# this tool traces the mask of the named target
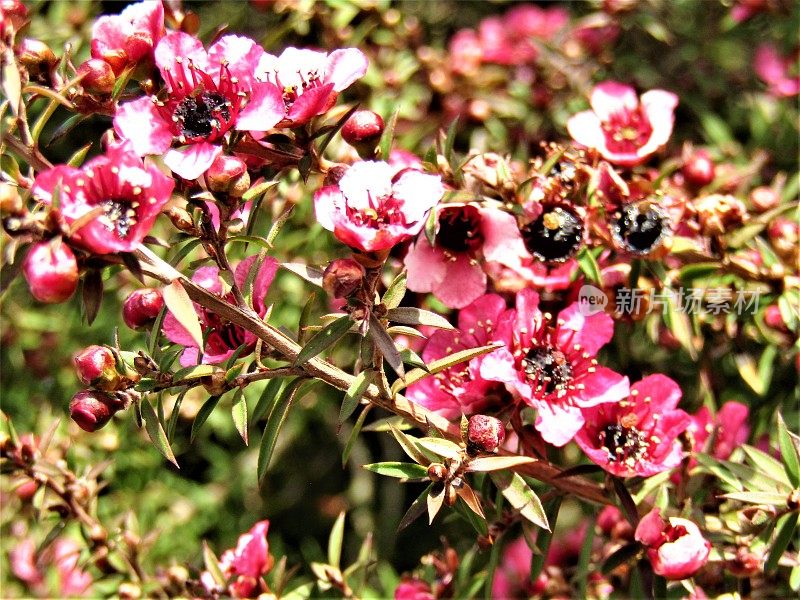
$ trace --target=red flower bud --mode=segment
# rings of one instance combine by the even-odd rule
[[[104,346],[92,345],[77,354],[74,359],[77,375],[82,384],[107,391],[113,391],[120,382],[120,375],[116,369],[116,358],[110,349]]]
[[[84,76],[81,80],[81,85],[90,92],[105,95],[110,94],[113,90],[116,78],[110,65],[106,62],[100,59],[93,58],[86,61],[80,65],[77,71],[78,76]]]
[[[82,429],[88,432],[93,432],[106,425],[117,410],[115,407],[116,401],[112,396],[103,392],[85,390],[74,394],[70,404],[70,416],[78,425]]]
[[[50,303],[58,303],[66,301],[76,290],[79,276],[77,262],[71,249],[64,243],[39,242],[31,248],[25,260],[23,267],[23,274],[29,286],[32,295],[41,302]]]
[[[773,189],[765,186],[761,186],[754,189],[750,192],[749,198],[751,205],[756,212],[765,212],[774,208],[777,207],[780,202],[780,195]]]
[[[780,309],[778,305],[773,304],[766,307],[764,315],[764,321],[767,326],[778,331],[788,332],[789,330],[784,320]]]
[[[123,306],[123,319],[127,326],[133,329],[137,329],[147,327],[153,324],[164,305],[162,294],[160,290],[149,288],[135,290],[125,300]]]
[[[354,113],[344,125],[341,132],[344,140],[349,144],[356,148],[362,158],[370,158],[374,156],[374,153],[384,130],[384,122],[381,116],[374,112],[369,110],[361,110]]]
[[[23,213],[25,208],[24,204],[19,194],[17,186],[5,183],[0,183],[0,217],[4,217],[18,215]]]
[[[206,182],[210,190],[214,192],[226,192],[231,196],[237,198],[241,197],[249,188],[250,184],[250,179],[246,165],[243,160],[235,156],[223,155],[219,155],[214,161],[206,173]]]
[[[26,19],[29,12],[21,0],[2,0],[0,3],[0,13],[4,22],[9,22],[15,30],[19,30]]]
[[[467,445],[469,453],[488,453],[495,452],[503,442],[505,437],[505,429],[503,423],[498,419],[494,417],[483,415],[474,415],[469,419],[467,433]]]
[[[32,77],[36,77],[40,75],[46,74],[57,64],[58,59],[48,45],[41,41],[30,38],[26,38],[21,42],[17,48],[17,61],[26,68]]]
[[[697,150],[692,155],[687,158],[683,167],[682,172],[687,182],[697,187],[702,187],[711,183],[715,177],[715,165],[709,153],[704,150]]]
[[[335,298],[344,298],[350,295],[360,286],[365,273],[364,267],[356,261],[352,259],[338,259],[331,262],[325,270],[323,276],[323,288]]]

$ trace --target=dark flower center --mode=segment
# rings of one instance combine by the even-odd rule
[[[658,248],[670,231],[667,217],[656,207],[648,202],[627,205],[622,211],[616,215],[611,226],[612,234],[620,245],[632,253],[642,255],[647,254]]]
[[[103,214],[99,219],[105,226],[108,230],[114,233],[121,239],[126,238],[137,223],[137,216],[136,211],[129,199],[109,199],[100,203],[103,209]]]
[[[526,355],[522,362],[525,373],[528,378],[536,387],[536,391],[546,395],[556,391],[566,390],[571,381],[573,373],[572,367],[564,353],[551,347],[532,348]]]
[[[231,104],[222,94],[215,92],[205,92],[192,96],[187,96],[175,108],[173,120],[177,122],[180,133],[188,139],[199,138],[207,138],[217,131],[221,130],[230,118],[230,110]]]
[[[644,434],[635,427],[626,427],[620,424],[613,424],[605,427],[599,434],[600,445],[605,448],[608,453],[608,462],[624,462],[627,466],[632,467],[644,456],[648,447]]]
[[[471,205],[460,208],[444,209],[439,216],[439,230],[436,236],[436,244],[446,250],[454,253],[473,252],[480,248],[483,242],[483,238],[480,228],[481,219],[479,210]]]
[[[523,227],[521,231],[524,243],[529,252],[541,260],[551,262],[563,262],[574,256],[580,246],[583,233],[583,222],[573,211],[560,207],[546,208],[536,220]]]

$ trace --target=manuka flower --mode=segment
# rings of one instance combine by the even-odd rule
[[[407,396],[411,400],[450,419],[458,418],[463,414],[471,415],[487,409],[503,408],[503,404],[514,401],[501,383],[485,380],[480,374],[483,357],[477,357],[466,363],[461,363],[409,386]],[[504,299],[500,295],[488,294],[479,298],[460,312],[458,318],[458,330],[438,330],[429,339],[422,353],[422,357],[426,364],[459,351],[485,345],[491,343],[495,328],[501,317],[507,311]]]
[[[729,401],[724,404],[714,417],[707,407],[701,407],[691,418],[691,422],[687,428],[694,452],[706,452],[721,460],[727,460],[734,450],[747,441],[750,433],[750,427],[748,423],[749,411],[747,405],[734,401]]]
[[[574,140],[580,144],[596,150],[605,158],[615,165],[630,167],[641,164],[668,142],[671,135],[674,122],[674,111],[679,99],[675,94],[662,90],[649,90],[638,99],[634,88],[615,81],[605,81],[594,87],[590,100],[592,110],[581,112],[571,117],[567,124],[568,131]]]
[[[550,315],[539,311],[539,296],[535,291],[527,289],[517,293],[515,310],[505,313],[496,327],[492,339],[504,342],[506,347],[498,349],[484,358],[479,372],[482,378],[504,383],[511,392],[538,410],[535,426],[545,441],[556,446],[562,446],[571,440],[584,424],[582,410],[596,405],[616,402],[628,396],[629,386],[627,378],[596,363],[595,354],[613,337],[613,319],[602,312],[587,316],[581,313],[577,302],[563,309],[553,325]]]
[[[314,200],[316,218],[325,229],[332,231],[341,242],[365,252],[387,250],[419,233],[423,227],[428,213],[440,200],[444,192],[440,177],[411,169],[404,170],[398,173],[387,163],[375,161],[363,161],[350,166],[338,184],[324,187],[315,193]]]
[[[95,21],[92,29],[91,54],[93,58],[100,59],[109,64],[117,76],[127,67],[134,65],[152,56],[153,49],[164,33],[164,10],[161,0],[146,0],[128,6],[118,15],[102,16]]]
[[[692,576],[706,564],[710,553],[711,545],[703,536],[696,524],[687,519],[671,517],[666,521],[662,518],[658,508],[653,508],[651,512],[642,518],[636,529],[635,539],[647,546],[647,554],[653,568],[654,573],[670,580],[685,579]]]
[[[574,439],[591,460],[610,473],[623,477],[641,476],[647,477],[672,468],[680,464],[683,454],[681,443],[677,438],[688,427],[691,420],[688,414],[676,407],[681,397],[681,390],[674,381],[663,375],[657,374],[646,377],[631,386],[629,398],[613,404],[605,404],[583,409],[585,423]]]
[[[203,351],[202,362],[208,364],[219,364],[230,358],[239,347],[244,345],[247,352],[252,351],[257,340],[255,335],[236,325],[225,320],[216,314],[199,306],[194,305],[202,327],[208,330]],[[189,366],[198,364],[200,350],[193,338],[172,313],[168,312],[164,320],[163,329],[166,336],[170,341],[185,347],[180,359],[181,366]],[[262,317],[266,314],[267,308],[264,300],[278,267],[277,261],[271,257],[266,257],[259,267],[252,286],[253,300],[253,307],[257,314]],[[199,267],[192,277],[192,281],[213,293],[223,297],[223,282],[216,267]],[[234,279],[239,287],[243,287],[257,258],[253,256],[241,261],[235,269]],[[232,294],[227,294],[223,298],[233,304]]]
[[[282,91],[282,117],[279,127],[294,127],[307,122],[312,118],[325,112],[333,106],[339,93],[363,77],[369,65],[365,54],[356,48],[345,48],[329,53],[296,48],[287,48],[277,57],[267,53],[260,59],[256,73],[256,78],[261,81],[269,81]]]
[[[269,521],[265,520],[257,522],[247,533],[240,535],[235,549],[228,549],[220,556],[219,565],[221,571],[227,582],[227,588],[220,590],[211,573],[206,571],[201,574],[201,582],[209,592],[227,592],[235,598],[255,598],[265,591],[260,578],[272,568],[273,561],[269,554],[267,536]]]
[[[453,203],[439,206],[437,210],[437,223],[434,247],[424,235],[420,235],[405,257],[405,264],[408,271],[408,289],[415,292],[431,292],[446,305],[453,308],[461,308],[469,304],[485,292],[487,279],[480,258],[510,267],[520,266],[520,255],[526,253],[521,245],[516,222],[513,216],[495,208]]]
[[[199,40],[183,32],[172,32],[162,38],[155,50],[155,61],[167,86],[161,95],[138,99],[120,106],[114,119],[114,128],[120,136],[130,141],[135,151],[141,155],[164,154],[164,163],[184,179],[195,179],[205,172],[222,152],[222,140],[232,130],[262,132],[269,130],[284,118],[284,105],[281,92],[275,84],[259,81],[253,74],[266,53],[250,39],[233,35],[224,36],[206,51]]]
[[[36,177],[32,190],[36,199],[49,204],[57,198],[58,208],[68,226],[79,225],[70,239],[93,253],[100,254],[133,251],[150,231],[157,216],[170,197],[175,182],[160,172],[155,166],[147,165],[126,144],[109,148],[106,154],[90,160],[79,169],[64,165],[57,166],[41,173]]]
[[[759,78],[767,84],[769,94],[778,98],[795,96],[800,94],[800,76],[791,76],[791,70],[800,57],[800,52],[796,51],[793,55],[782,56],[773,44],[761,44],[756,51],[753,61],[753,67]]]

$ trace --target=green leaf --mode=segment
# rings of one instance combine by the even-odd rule
[[[203,543],[203,557],[206,570],[209,572],[216,583],[222,586],[226,584],[226,579],[220,568],[218,559],[205,540]]]
[[[347,464],[350,454],[361,431],[364,423],[373,405],[369,404],[368,403],[362,411],[355,423],[346,443],[342,453],[342,464],[343,468]]]
[[[406,349],[400,350],[400,356],[403,363],[408,364],[416,368],[420,368],[427,371],[427,366],[424,362],[422,358],[415,352],[408,348],[404,348]]]
[[[791,486],[789,479],[786,477],[786,473],[783,465],[771,456],[760,450],[754,447],[746,444],[740,446],[753,466],[769,477],[778,481],[784,482],[787,486]]]
[[[431,247],[435,247],[435,241],[436,233],[438,222],[438,218],[437,211],[434,209],[429,212],[429,213],[426,219],[424,230],[425,236]]]
[[[82,165],[87,154],[93,143],[94,142],[89,142],[83,146],[73,153],[66,162],[70,166],[74,167],[78,167]]]
[[[419,464],[425,466],[429,465],[431,461],[420,451],[416,444],[416,438],[409,436],[395,427],[390,425],[391,432],[405,453],[413,460]]]
[[[164,430],[159,420],[153,407],[145,398],[140,404],[146,430],[151,441],[163,456],[177,467],[180,468],[176,460]]]
[[[393,340],[379,320],[374,315],[370,315],[370,327],[369,331],[378,351],[401,379],[405,376],[405,371],[400,353]]]
[[[317,293],[313,292],[308,297],[308,299],[302,310],[298,324],[298,342],[302,344],[305,340],[306,328],[308,325],[315,302]]]
[[[349,315],[345,315],[332,322],[314,335],[306,344],[299,353],[294,362],[295,367],[302,365],[336,343],[340,339],[347,334],[353,322]]]
[[[590,249],[584,246],[577,258],[580,269],[589,280],[594,283],[601,284],[602,282],[602,277],[600,268],[594,255]]]
[[[116,80],[112,89],[112,98],[118,99],[120,95],[127,85],[131,75],[135,69],[135,65],[130,65],[123,70],[120,74]]]
[[[274,221],[267,234],[266,241],[271,249],[275,240],[286,223],[291,217],[294,211],[294,206],[291,206],[286,210]]]
[[[363,395],[372,381],[374,371],[366,370],[358,374],[352,383],[348,388],[346,392],[341,406],[338,421],[339,426],[351,416],[356,409]]]
[[[262,194],[271,188],[276,186],[280,182],[276,181],[264,181],[252,187],[242,195],[242,202],[246,202],[253,199]]]
[[[449,368],[457,364],[463,363],[493,351],[503,346],[503,342],[494,342],[494,343],[476,348],[459,351],[449,356],[433,361],[429,364],[427,370],[419,369],[414,369],[408,372],[404,380],[395,381],[392,386],[392,391],[396,393],[403,388],[428,376],[433,375]]]
[[[539,497],[519,474],[508,471],[490,472],[490,476],[503,495],[514,508],[520,511],[521,515],[532,523],[549,531],[550,527]]]
[[[387,161],[390,154],[394,136],[394,132],[399,112],[399,108],[397,108],[387,122],[379,144],[380,153],[380,157],[383,161]]]
[[[363,465],[363,468],[380,475],[397,478],[410,479],[427,478],[427,468],[419,464],[390,461],[389,462],[373,463]]]
[[[270,412],[276,400],[280,395],[280,391],[286,382],[286,378],[280,378],[276,377],[269,380],[257,402],[251,416],[251,422],[255,423]]]
[[[340,568],[341,555],[343,539],[345,518],[345,513],[343,510],[338,516],[331,530],[328,543],[328,564],[336,568]]]
[[[537,581],[542,570],[552,541],[553,536],[552,529],[555,529],[563,497],[558,496],[547,502],[546,514],[551,527],[551,531],[542,530],[537,533],[536,542],[536,552],[532,553],[529,581],[534,584]]]
[[[792,540],[796,529],[800,513],[795,512],[785,515],[779,520],[777,526],[778,532],[767,559],[764,566],[764,573],[768,574],[776,569],[780,558]]]
[[[380,301],[389,309],[396,309],[399,305],[406,293],[406,285],[407,275],[406,271],[403,271],[394,279]]]
[[[389,310],[387,314],[387,320],[394,322],[409,325],[425,325],[450,330],[456,329],[447,319],[435,313],[422,309],[410,307],[396,307]]]
[[[199,409],[192,425],[190,437],[190,443],[194,441],[201,428],[207,420],[222,396],[218,395],[209,397]]]
[[[800,487],[800,455],[797,444],[793,443],[792,436],[793,434],[789,431],[781,414],[778,412],[778,440],[785,471],[791,484],[795,488]]]
[[[197,365],[180,369],[173,374],[173,381],[198,379],[213,374],[217,369],[216,365],[203,364],[201,365]]]
[[[444,143],[443,154],[448,163],[452,168],[453,162],[453,150],[460,117],[457,116],[451,123],[448,129]]]
[[[248,412],[246,400],[242,389],[238,388],[234,396],[232,406],[232,417],[237,430],[244,441],[245,445],[248,445]]]
[[[788,498],[786,494],[771,492],[736,492],[722,495],[722,497],[742,502],[756,504],[768,504],[778,506],[785,506]]]
[[[708,472],[714,475],[731,488],[738,491],[743,491],[744,487],[740,480],[713,457],[705,454],[697,454],[696,458],[699,464]]]
[[[576,569],[575,579],[578,584],[578,593],[577,597],[582,598],[587,598],[586,589],[589,579],[589,565],[591,557],[595,533],[596,517],[592,517],[586,532],[582,545]]]
[[[278,435],[288,415],[289,410],[293,401],[296,396],[299,389],[305,380],[297,379],[282,390],[281,396],[277,398],[268,418],[267,423],[261,441],[258,458],[257,475],[258,482],[261,483],[266,475],[269,464],[277,442]]]
[[[432,488],[433,484],[431,483],[412,503],[400,521],[397,528],[397,534],[411,524],[425,512],[427,498]]]
[[[601,567],[601,573],[608,574],[619,566],[628,562],[636,556],[642,548],[641,544],[633,542],[621,547],[609,556],[603,563]]]
[[[204,348],[202,331],[197,313],[191,300],[182,285],[178,278],[171,283],[163,288],[163,297],[165,305],[184,329],[191,335],[198,348]]]

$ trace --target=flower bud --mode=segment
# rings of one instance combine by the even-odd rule
[[[28,13],[27,9],[21,0],[2,0],[0,3],[0,14],[2,14],[3,21],[11,24],[14,30],[19,30],[26,20]]]
[[[187,233],[194,234],[196,233],[194,223],[190,214],[183,208],[174,206],[168,208],[163,211],[168,217],[176,228],[181,231]]]
[[[19,215],[24,212],[24,205],[16,186],[5,183],[0,183],[0,218]]]
[[[447,475],[447,469],[443,464],[439,463],[433,463],[428,466],[427,472],[428,478],[435,482],[442,481]]]
[[[34,78],[48,74],[57,63],[58,59],[48,45],[39,40],[29,38],[25,38],[19,45],[17,49],[17,59],[19,63],[27,69],[30,76]]]
[[[767,228],[767,233],[770,241],[777,254],[785,260],[790,261],[795,259],[798,248],[798,241],[800,241],[800,224],[793,220],[783,217],[778,217],[770,222]]]
[[[133,291],[125,300],[123,304],[123,319],[127,326],[132,329],[137,329],[151,326],[155,321],[164,305],[163,296],[159,289],[146,288]]]
[[[363,266],[356,261],[348,258],[349,259],[338,259],[331,262],[325,270],[323,276],[323,288],[335,298],[344,298],[349,296],[360,286],[366,271]]]
[[[70,404],[70,416],[78,425],[82,429],[88,432],[93,432],[105,426],[117,410],[115,406],[116,400],[107,393],[89,390],[83,390],[74,395]]]
[[[697,150],[690,155],[686,160],[682,169],[682,172],[687,182],[696,187],[703,187],[711,183],[715,177],[715,165],[709,153],[704,150]]]
[[[38,301],[48,303],[59,303],[68,300],[76,290],[79,276],[77,262],[72,250],[64,243],[39,242],[30,249],[23,266],[23,273],[32,294]]]
[[[78,377],[82,384],[88,386],[93,386],[98,389],[106,391],[112,391],[117,388],[121,378],[116,369],[116,359],[112,351],[104,346],[92,345],[77,354],[73,359]]]
[[[775,330],[783,332],[788,332],[789,330],[784,320],[780,309],[778,305],[774,304],[766,307],[764,315],[764,321],[766,325]]]
[[[746,209],[743,203],[732,195],[714,194],[696,200],[695,206],[700,224],[705,235],[721,235],[730,231],[743,223],[747,215]]]
[[[749,197],[750,203],[753,209],[759,213],[768,211],[778,206],[780,202],[780,196],[776,191],[769,187],[761,186],[751,190]]]
[[[498,419],[494,417],[483,415],[474,415],[469,418],[467,432],[467,450],[472,454],[496,452],[504,440],[505,436],[505,429],[503,423]]]
[[[383,133],[384,129],[384,121],[380,115],[370,110],[359,110],[352,115],[344,125],[341,132],[344,140],[356,149],[362,158],[370,158],[374,157],[375,151]]]
[[[106,95],[110,94],[113,90],[116,78],[110,65],[106,62],[100,59],[93,58],[86,61],[80,65],[77,71],[78,76],[82,76],[81,83],[84,89],[92,93]]]
[[[206,182],[210,190],[214,192],[223,192],[234,198],[239,198],[250,188],[250,179],[247,167],[243,160],[235,156],[223,155],[219,155],[214,161],[206,173]]]

